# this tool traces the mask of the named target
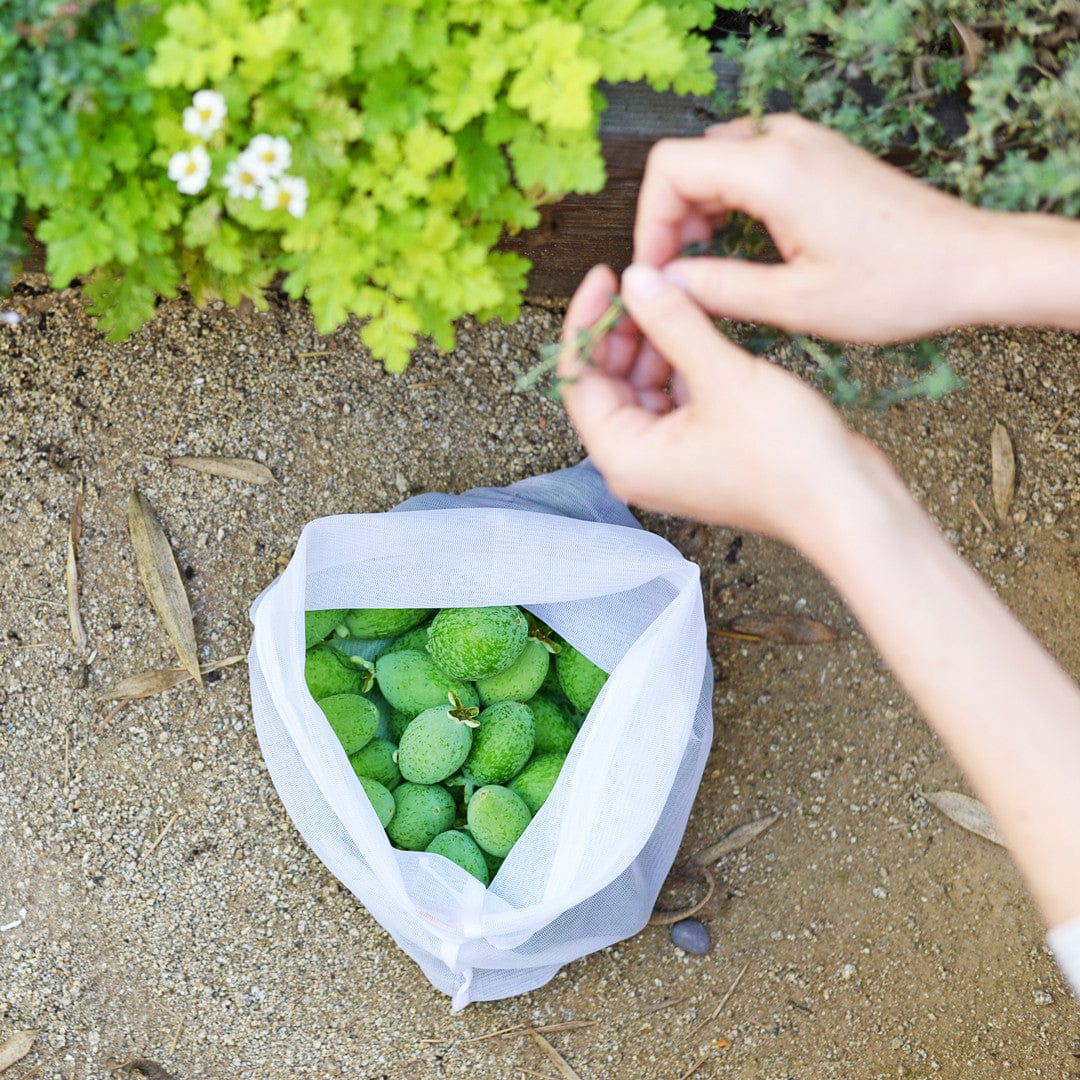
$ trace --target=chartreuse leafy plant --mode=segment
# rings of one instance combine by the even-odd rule
[[[647,80],[655,87],[707,94],[713,83],[707,40],[693,30],[712,21],[715,5],[698,0],[163,0],[151,4],[120,0],[6,0],[16,17],[0,28],[0,139],[9,149],[0,160],[0,256],[5,279],[21,253],[26,219],[47,247],[47,268],[56,287],[81,278],[90,306],[111,338],[126,336],[152,315],[157,301],[187,287],[198,304],[218,296],[233,304],[246,297],[262,307],[264,288],[277,278],[292,297],[306,296],[322,333],[360,316],[364,343],[393,371],[403,370],[420,334],[449,349],[460,315],[516,317],[528,261],[493,249],[500,236],[535,224],[538,204],[572,191],[597,191],[606,178],[597,135],[602,81]]]

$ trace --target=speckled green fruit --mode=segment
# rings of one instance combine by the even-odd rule
[[[408,608],[403,609],[383,608],[359,608],[346,611],[343,621],[351,637],[366,639],[377,639],[393,637],[415,627],[430,614],[430,609]]]
[[[374,736],[379,724],[379,713],[375,704],[359,694],[343,693],[320,698],[317,702],[347,754],[354,754],[368,744]]]
[[[467,811],[468,828],[477,844],[483,849],[496,856],[505,857],[524,831],[531,818],[528,807],[521,797],[506,787],[495,785],[487,785],[478,789],[469,801]]]
[[[484,679],[477,680],[476,687],[482,705],[486,706],[503,701],[526,702],[538,692],[548,672],[550,665],[550,654],[541,642],[530,638],[516,661],[506,670]]]
[[[511,666],[520,656],[528,639],[528,625],[521,610],[512,606],[491,606],[479,608],[444,608],[436,615],[429,628],[428,651],[442,670],[456,679],[473,680],[489,678]]]
[[[569,749],[577,733],[577,727],[558,704],[543,695],[537,695],[527,703],[534,715],[534,750],[535,754],[558,753],[565,754]]]
[[[385,830],[397,811],[393,794],[381,783],[367,776],[359,776],[358,778],[379,819],[380,823]]]
[[[403,778],[410,783],[437,784],[459,770],[469,754],[472,743],[477,710],[453,705],[444,705],[426,710],[413,719],[402,735],[397,754],[397,763]]]
[[[482,853],[488,870],[489,882],[493,881],[501,866],[504,861],[502,857],[495,856],[481,848]]]
[[[523,799],[532,814],[536,813],[546,800],[554,786],[566,758],[565,753],[546,753],[533,758],[528,764],[507,786],[512,791]]]
[[[403,783],[392,793],[395,804],[394,816],[386,827],[387,834],[393,845],[408,850],[424,850],[437,835],[453,827],[455,816],[454,798],[444,786]]]
[[[483,852],[468,834],[459,830],[450,830],[440,834],[427,846],[426,850],[444,856],[478,879],[486,886],[489,882],[489,874]]]
[[[328,646],[317,645],[307,651],[305,662],[305,681],[312,696],[316,701],[332,695],[344,693],[359,693],[363,680],[363,672],[342,655]]]
[[[405,730],[414,718],[412,714],[391,707],[387,719],[387,735],[394,743],[398,744]]]
[[[397,748],[393,742],[383,738],[374,738],[358,751],[350,755],[350,762],[357,777],[366,777],[376,781],[391,791],[401,782],[402,777],[394,758]]]
[[[380,651],[379,655],[383,655],[404,650],[411,650],[426,653],[427,649],[427,638],[428,632],[426,623],[409,631],[393,640]]]
[[[448,676],[439,667],[431,656],[414,650],[404,650],[380,656],[376,663],[376,680],[382,693],[392,707],[414,716],[427,709],[446,704],[451,691],[469,708],[480,705],[473,685]]]
[[[345,614],[345,609],[322,609],[305,612],[305,647],[308,648],[326,639],[336,628],[340,623]]]
[[[585,716],[591,708],[608,677],[606,673],[571,645],[565,643],[556,659],[556,671],[564,694],[577,711]]]
[[[464,777],[478,786],[490,784],[503,784],[520,772],[532,754],[534,745],[534,725],[532,713],[528,706],[516,701],[500,701],[483,710],[478,716],[479,726],[473,735],[472,747],[462,767]]]

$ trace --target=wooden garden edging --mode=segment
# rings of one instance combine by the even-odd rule
[[[570,297],[587,270],[601,262],[620,272],[631,261],[632,233],[636,202],[648,151],[658,139],[668,136],[699,136],[709,124],[724,119],[709,98],[677,95],[671,92],[658,93],[643,83],[623,83],[602,87],[609,103],[601,119],[600,135],[608,176],[605,188],[595,195],[569,195],[556,204],[541,207],[541,223],[535,228],[500,241],[499,249],[521,253],[534,262],[526,291],[527,299],[561,301]],[[713,58],[719,86],[733,88],[737,70],[735,63],[717,55]]]

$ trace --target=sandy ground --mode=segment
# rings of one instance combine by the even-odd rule
[[[1079,1075],[1078,1011],[1043,945],[1043,930],[1005,851],[945,820],[922,796],[965,784],[827,584],[795,554],[769,542],[650,515],[644,522],[702,565],[712,630],[739,614],[807,614],[841,630],[839,642],[802,648],[755,643],[714,634],[716,740],[683,846],[688,856],[741,823],[779,812],[773,828],[717,864],[722,901],[704,914],[714,945],[704,957],[680,952],[662,925],[568,966],[547,986],[511,1001],[471,1005],[458,1015],[309,850],[288,820],[267,774],[253,729],[245,665],[114,711],[98,696],[120,678],[176,661],[138,581],[125,520],[128,492],[137,484],[160,515],[183,570],[205,660],[247,652],[250,600],[278,574],[306,520],[330,513],[386,510],[408,494],[507,482],[578,461],[582,451],[559,406],[511,386],[558,324],[558,313],[532,306],[517,325],[464,326],[454,355],[421,354],[403,378],[387,377],[360,348],[354,327],[321,339],[301,306],[275,304],[264,314],[166,304],[151,325],[123,345],[104,344],[73,295],[23,289],[6,307],[26,315],[20,326],[0,326],[0,752],[0,1042],[18,1030],[39,1030],[33,1049],[3,1077],[106,1078],[110,1062],[149,1058],[175,1078],[556,1078],[1066,1077]],[[1080,412],[1074,411],[1080,356],[1074,336],[974,331],[951,338],[951,357],[972,388],[944,403],[855,419],[886,448],[942,528],[1074,676],[1080,676]],[[63,581],[68,523],[80,480],[85,483],[84,533],[78,550],[88,653],[72,647]],[[1020,463],[1013,522],[993,524],[989,440],[996,419],[1009,426]],[[169,466],[179,453],[236,455],[266,462],[278,482],[261,488]],[[583,1024],[546,1035],[568,1066],[553,1062],[519,1025]]]

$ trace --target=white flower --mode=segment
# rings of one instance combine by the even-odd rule
[[[261,203],[265,210],[285,209],[296,218],[302,218],[306,212],[309,191],[307,183],[303,178],[292,176],[282,176],[276,181],[268,179],[261,188]]]
[[[189,152],[179,151],[171,157],[168,167],[168,177],[176,182],[180,192],[186,194],[196,194],[205,187],[211,172],[211,161],[204,147],[196,144]]]
[[[247,159],[245,154],[230,162],[226,169],[222,182],[231,197],[252,200],[258,195],[260,178]]]
[[[246,163],[256,174],[260,180],[279,178],[291,164],[291,146],[286,138],[260,134],[254,137],[242,155]]]
[[[192,106],[185,108],[183,112],[183,127],[186,132],[201,139],[207,140],[221,127],[227,112],[225,101],[221,94],[210,90],[202,90],[194,93]]]

